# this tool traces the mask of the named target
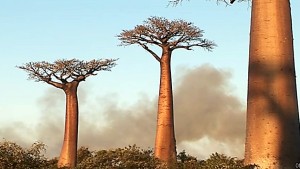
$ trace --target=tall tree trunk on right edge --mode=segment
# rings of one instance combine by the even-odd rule
[[[160,69],[161,67],[160,76],[160,81],[159,98],[158,102],[157,125],[156,131],[155,150],[155,157],[163,161],[168,163],[176,161],[176,145],[174,129],[173,105],[172,85],[171,74],[171,67],[170,69],[171,61],[171,51],[165,49],[163,52],[160,63]]]
[[[59,168],[62,167],[74,168],[76,165],[77,158],[78,126],[78,106],[77,89],[79,82],[75,81],[73,81],[73,82],[65,84],[64,89],[66,96],[66,108],[65,127],[64,140],[59,160],[57,165]]]
[[[291,12],[289,0],[252,0],[252,4],[250,42],[248,87],[247,114],[247,125],[245,151],[245,164],[256,164],[263,168],[274,169],[295,168],[296,163],[300,161],[300,147],[299,120],[296,87],[294,58],[292,29],[291,25]]]

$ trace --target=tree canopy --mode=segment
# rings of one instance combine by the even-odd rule
[[[69,60],[63,59],[59,60],[56,60],[53,64],[45,61],[37,62],[31,62],[27,63],[22,66],[16,66],[19,68],[24,70],[29,73],[29,79],[32,79],[38,82],[43,81],[49,84],[53,85],[57,87],[58,84],[63,84],[74,81],[79,81],[77,82],[83,81],[88,77],[92,75],[96,75],[95,71],[99,71],[103,70],[108,71],[117,64],[114,62],[118,59],[102,59],[87,61],[83,61],[76,59],[71,59]]]
[[[160,58],[149,48],[149,45],[155,45],[161,47],[168,47],[171,51],[177,49],[182,48],[187,50],[191,50],[195,46],[202,47],[210,51],[217,45],[213,42],[203,38],[204,31],[193,25],[193,23],[184,21],[180,19],[171,21],[165,18],[161,17],[150,17],[141,25],[137,25],[134,29],[130,30],[123,30],[121,34],[117,35],[117,36],[121,42],[120,46],[125,46],[135,44],[139,45],[149,52],[160,62]]]

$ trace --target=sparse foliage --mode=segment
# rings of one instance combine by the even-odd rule
[[[63,60],[58,60],[53,63],[45,62],[47,61],[35,62],[31,62],[27,63],[22,66],[17,67],[24,70],[29,73],[29,79],[32,79],[36,81],[43,81],[47,83],[52,84],[56,82],[63,84],[73,81],[84,81],[88,77],[92,75],[96,75],[95,71],[107,70],[105,71],[109,71],[116,65],[115,61],[118,59],[107,59],[103,60],[101,59],[88,61],[88,62],[75,59],[65,60],[67,59],[61,59]]]
[[[120,45],[125,46],[135,44],[139,45],[149,52],[160,62],[160,57],[156,54],[149,47],[149,45],[156,45],[162,48],[165,47],[169,48],[171,51],[181,48],[189,50],[196,46],[204,48],[210,51],[216,46],[214,42],[208,40],[203,38],[204,31],[193,25],[193,23],[182,20],[175,20],[171,21],[165,18],[161,17],[151,17],[144,21],[144,25],[137,25],[134,29],[130,30],[123,30],[121,34],[117,36],[121,41]]]

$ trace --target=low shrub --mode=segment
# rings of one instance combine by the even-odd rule
[[[128,146],[124,148],[120,148],[107,150],[92,151],[85,147],[78,148],[77,159],[77,165],[76,169],[255,169],[255,165],[244,166],[243,160],[226,156],[227,155],[216,153],[212,154],[207,160],[199,160],[195,157],[189,155],[184,151],[178,153],[176,162],[167,167],[166,164],[162,163],[155,157],[152,149],[142,149],[134,145],[132,146]],[[58,167],[56,165],[58,161],[58,158],[48,159],[44,156],[45,148],[45,144],[38,142],[32,144],[30,148],[23,148],[15,143],[4,140],[6,141],[0,142],[0,169],[54,169]]]

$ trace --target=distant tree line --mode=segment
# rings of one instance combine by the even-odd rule
[[[176,169],[226,169],[253,169],[255,165],[244,166],[243,160],[216,153],[212,154],[207,160],[199,160],[195,157],[191,156],[184,151],[178,153],[175,162],[168,166],[155,157],[152,149],[142,149],[134,145],[128,147],[105,150],[92,151],[85,147],[80,147],[77,152],[77,165],[74,169],[148,169],[169,169],[167,168]],[[15,143],[4,140],[5,141],[0,142],[0,169],[56,169],[57,167],[58,158],[48,159],[44,156],[45,148],[46,147],[43,143],[37,142],[33,144],[30,148],[24,148]],[[61,167],[65,169],[69,167]]]

